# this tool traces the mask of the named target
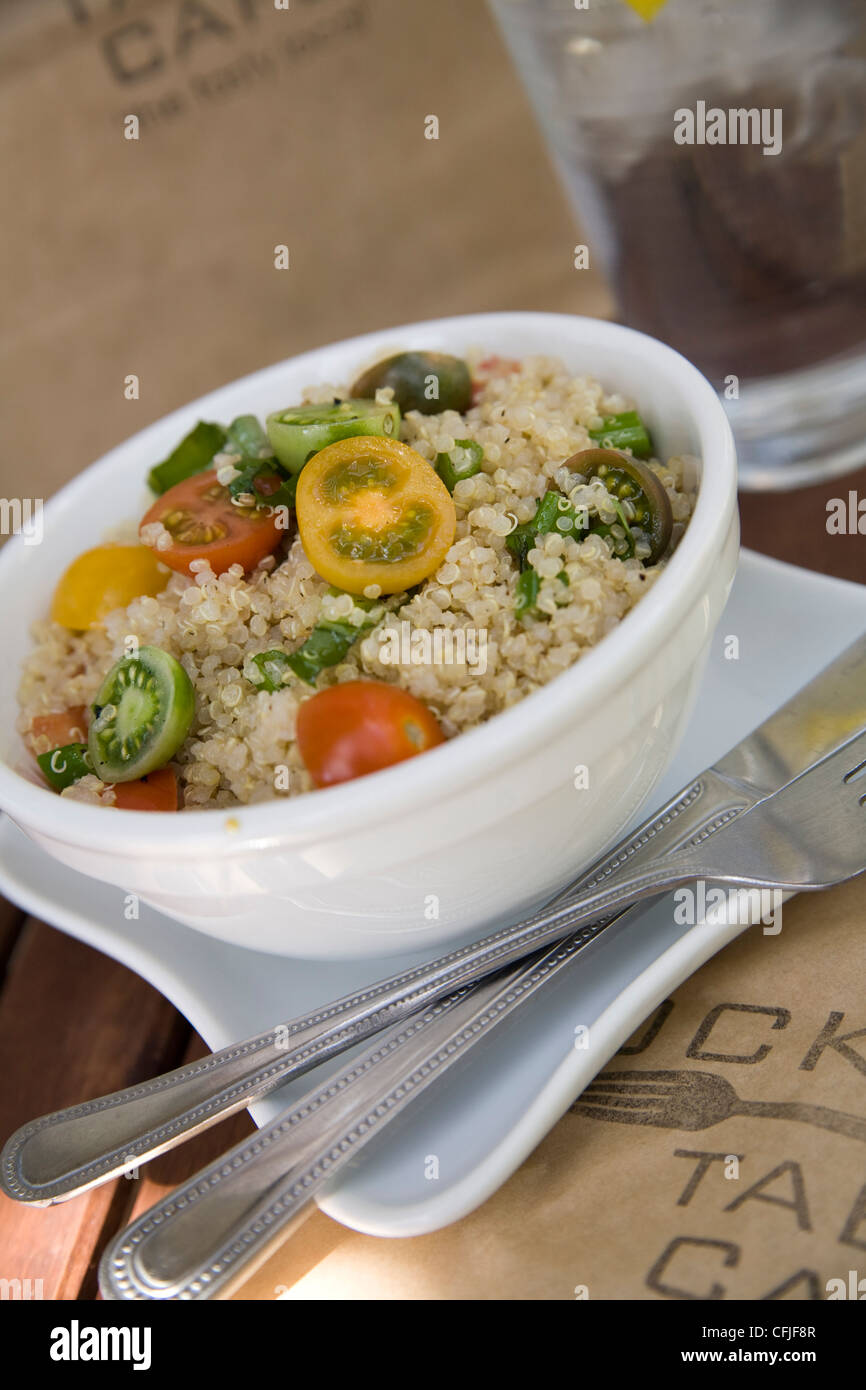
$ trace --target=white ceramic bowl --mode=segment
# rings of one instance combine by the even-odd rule
[[[675,351],[637,332],[606,322],[564,315],[501,312],[419,323],[325,347],[251,375],[177,411],[112,451],[63,489],[44,509],[44,542],[30,547],[15,537],[0,552],[0,636],[4,658],[0,689],[0,805],[30,837],[65,865],[118,887],[118,914],[132,893],[183,923],[235,943],[282,954],[325,958],[425,951],[536,907],[568,882],[615,838],[666,769],[676,748],[736,567],[738,535],[735,446],[723,411],[709,383]],[[688,451],[702,458],[702,477],[693,519],[665,573],[615,631],[569,670],[510,710],[428,754],[372,776],[310,795],[226,811],[193,811],[171,816],[106,810],[70,802],[19,774],[24,752],[15,731],[17,681],[31,622],[46,613],[55,583],[77,553],[100,540],[106,527],[143,511],[146,471],[200,418],[227,420],[240,413],[267,414],[316,381],[350,381],[359,365],[402,346],[461,353],[474,344],[509,357],[545,352],[635,399],[662,457]],[[589,769],[589,787],[575,788],[576,765]]]

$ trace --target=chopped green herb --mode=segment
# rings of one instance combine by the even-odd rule
[[[287,657],[288,664],[295,673],[308,684],[314,684],[322,669],[336,665],[343,659],[360,636],[375,625],[374,619],[370,619],[358,626],[335,620],[320,622],[299,649]]]
[[[647,429],[636,411],[630,411],[604,418],[599,429],[589,431],[590,437],[602,447],[622,450],[629,449],[635,457],[642,458],[650,457],[652,453],[652,443]]]
[[[148,476],[148,484],[153,491],[160,495],[184,480],[206,469],[225,444],[226,432],[219,424],[199,422],[166,459],[152,468]]]
[[[252,661],[261,678],[252,680],[258,689],[273,692],[283,687],[285,675],[290,671],[308,684],[314,684],[321,671],[340,662],[360,636],[375,626],[381,615],[381,606],[375,601],[353,596],[355,605],[363,608],[371,614],[368,620],[358,626],[341,620],[323,620],[319,622],[301,646],[293,653],[286,653],[278,648],[255,656]]]
[[[253,497],[257,506],[274,506],[283,505],[294,508],[297,483],[297,478],[287,473],[275,459],[248,460],[241,468],[238,474],[228,485],[231,498]]]
[[[452,494],[458,482],[476,475],[481,469],[481,465],[484,455],[482,447],[475,441],[464,439],[455,441],[454,451],[437,453],[435,465],[438,474]]]
[[[241,456],[236,477],[228,484],[231,497],[237,499],[253,497],[257,506],[274,506],[283,505],[292,508],[295,502],[296,480],[276,459],[262,425],[254,414],[234,418],[227,430],[225,451]]]
[[[266,652],[258,654],[252,658],[252,663],[257,672],[255,677],[249,676],[250,681],[258,689],[272,693],[283,687],[285,675],[290,669],[288,654],[279,649],[273,649]]]
[[[45,779],[58,791],[65,789],[83,777],[94,771],[86,744],[73,743],[37,756],[37,761]]]

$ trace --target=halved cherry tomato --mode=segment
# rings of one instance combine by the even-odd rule
[[[178,788],[176,775],[171,768],[166,767],[135,781],[124,783],[119,783],[114,786],[115,808],[145,811],[167,811],[176,812],[178,808]]]
[[[373,681],[353,681],[327,688],[302,703],[297,716],[297,738],[299,750],[316,786],[327,787],[380,770],[421,753],[444,741],[442,730],[430,710],[409,693],[394,685]]]
[[[86,707],[74,707],[62,712],[40,715],[33,718],[27,738],[34,753],[39,754],[78,743],[86,743],[88,727]]]
[[[157,500],[142,519],[140,529],[159,522],[172,535],[172,544],[166,549],[155,549],[154,553],[161,562],[179,572],[190,573],[189,564],[195,560],[206,558],[215,574],[222,573],[238,562],[248,572],[277,547],[283,534],[278,515],[270,515],[265,508],[235,505],[227,488],[218,482],[215,469],[195,475],[172,487]],[[259,479],[257,489],[267,496],[267,479]],[[275,477],[273,491],[281,481]]]
[[[78,556],[64,573],[54,593],[51,611],[52,620],[71,630],[83,630],[101,626],[105,617],[115,609],[124,608],[135,598],[146,595],[157,595],[166,587],[169,576],[158,564],[159,557],[153,550],[141,545],[108,545],[93,548]]]
[[[562,466],[570,472],[583,474],[588,481],[597,478],[603,482],[607,491],[620,502],[628,504],[628,553],[633,554],[635,538],[648,542],[650,550],[645,562],[648,566],[656,564],[667,548],[672,533],[673,517],[670,500],[660,480],[647,464],[616,449],[596,447],[574,453]],[[605,534],[610,528],[594,528]]]
[[[311,457],[299,475],[296,500],[298,527],[306,554],[318,573],[332,584],[354,594],[362,594],[368,586],[376,585],[382,594],[400,593],[428,577],[440,566],[454,539],[456,523],[455,503],[430,462],[406,444],[388,437],[360,436],[338,441]]]

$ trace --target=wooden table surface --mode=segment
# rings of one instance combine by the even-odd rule
[[[35,1115],[129,1085],[201,1055],[206,1047],[182,1016],[152,987],[118,963],[0,900],[0,965],[4,971],[0,1004],[0,1055],[7,1060],[0,1076],[0,1139]],[[0,1197],[0,1277],[41,1279],[44,1299],[90,1300],[97,1295],[96,1270],[101,1251],[113,1234],[159,1196],[254,1128],[245,1111],[146,1167],[137,1179],[121,1179],[51,1211],[32,1210]],[[775,496],[744,496],[741,500],[744,543],[771,555],[849,580],[866,581],[863,537],[826,534],[826,499],[853,488],[866,497],[866,471],[838,483]]]

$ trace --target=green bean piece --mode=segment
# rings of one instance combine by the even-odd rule
[[[237,416],[230,424],[226,433],[225,451],[240,454],[243,459],[253,459],[260,460],[273,457],[273,452],[263,428],[257,417],[253,415]]]
[[[548,490],[538,503],[534,518],[517,526],[506,538],[506,546],[516,558],[522,571],[526,569],[528,552],[535,547],[537,536],[555,532],[580,540],[586,533],[587,528],[584,520],[577,512],[571,503],[557,491]]]
[[[604,418],[599,429],[589,431],[590,438],[602,447],[622,450],[629,449],[634,457],[645,458],[652,456],[652,444],[649,434],[637,411],[630,411]]]
[[[534,609],[537,602],[541,580],[539,575],[533,568],[529,567],[520,574],[517,584],[514,611],[516,616],[521,619],[529,615]],[[569,583],[567,572],[563,570],[556,576],[562,584],[568,587]],[[550,616],[545,613],[538,615],[546,619]]]
[[[625,515],[622,505],[618,499],[613,499],[619,523],[624,528],[626,548],[625,555],[627,559],[635,554],[635,540],[633,532]],[[611,535],[611,524],[603,523],[599,521],[590,526],[590,533],[604,537]]]
[[[37,761],[41,771],[47,782],[58,792],[70,786],[83,777],[94,772],[86,744],[74,743],[54,749],[38,756]]]
[[[207,468],[216,454],[222,450],[226,439],[226,431],[218,424],[200,421],[165,460],[151,469],[148,475],[148,486],[159,496],[177,484]]]
[[[474,476],[481,471],[481,465],[484,455],[482,447],[475,441],[464,439],[455,441],[454,451],[437,453],[435,465],[438,474],[450,492],[454,492],[457,482]]]
[[[530,567],[523,570],[518,579],[515,594],[514,612],[517,617],[522,619],[534,608],[538,598],[540,583],[540,577],[536,571]]]

